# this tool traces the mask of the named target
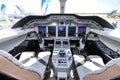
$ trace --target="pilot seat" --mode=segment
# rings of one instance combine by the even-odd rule
[[[12,80],[10,79],[15,80],[43,80],[41,78],[41,74],[35,69],[34,69],[31,67],[27,67],[23,66],[20,62],[7,52],[5,51],[0,50],[0,80],[2,79],[3,80]]]

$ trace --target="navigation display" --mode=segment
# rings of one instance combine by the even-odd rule
[[[68,29],[68,36],[75,36],[76,31],[76,27],[74,26],[69,26]]]
[[[63,37],[66,36],[66,26],[58,26],[58,35],[59,37]]]
[[[41,34],[43,36],[47,35],[46,34],[46,26],[39,26],[38,29],[39,34]]]
[[[56,26],[48,26],[48,36],[56,36]]]

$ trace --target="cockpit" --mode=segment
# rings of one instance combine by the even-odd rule
[[[100,35],[94,31],[91,30],[96,30],[101,31],[101,32],[105,30],[105,28],[113,29],[113,28],[108,22],[101,18],[96,16],[80,16],[72,14],[48,14],[50,15],[42,16],[28,16],[24,18],[17,23],[12,27],[13,29],[18,28],[23,31],[30,30],[25,36],[26,36],[22,43],[17,46],[13,49],[9,51],[9,53],[16,57],[24,66],[31,67],[41,75],[41,80],[85,80],[89,80],[89,75],[88,73],[96,71],[101,69],[111,60],[120,56],[119,54],[108,47],[101,41],[101,35]],[[109,67],[105,67],[106,69]],[[92,79],[91,75],[90,78]]]
[[[60,2],[60,13],[62,14],[51,14],[39,16],[40,15],[33,15],[27,16],[18,21],[17,23],[13,25],[12,29],[8,30],[3,30],[3,33],[0,33],[0,80],[120,80],[120,38],[110,35],[111,33],[114,29],[114,27],[104,19],[100,17],[96,16],[81,16],[74,14],[64,14],[65,10],[65,4],[67,0],[59,0]],[[45,14],[47,10],[48,6],[48,3],[52,2],[49,0],[41,0],[41,12],[46,11],[42,14]],[[5,10],[6,6],[2,3],[1,8],[2,16],[6,19],[8,18],[4,16],[5,14]],[[20,11],[22,15],[26,15],[23,11],[19,6],[15,5]],[[114,11],[107,15],[112,16],[112,15]],[[8,24],[10,20],[7,20]],[[82,9],[80,10],[86,10],[84,9],[86,8]],[[13,21],[13,19],[9,19],[12,21]],[[95,6],[97,5],[94,2]],[[81,8],[79,7],[77,6],[77,8]],[[102,6],[102,10],[104,6]]]

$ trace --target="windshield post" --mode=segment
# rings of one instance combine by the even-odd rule
[[[59,0],[60,2],[60,12],[61,14],[64,13],[65,9],[65,4],[67,0]]]

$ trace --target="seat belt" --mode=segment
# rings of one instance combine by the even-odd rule
[[[31,56],[27,58],[24,60],[20,62],[24,64],[27,62],[32,58],[36,56]],[[42,59],[38,59],[39,62],[44,65],[47,66],[47,63]]]
[[[47,63],[42,59],[37,60],[42,64],[46,66],[47,66]]]
[[[83,61],[79,62],[75,65],[76,67],[76,68],[83,65],[85,63],[84,59]]]
[[[32,58],[36,56],[31,56],[21,61],[21,63],[25,64],[27,62]]]
[[[93,64],[101,68],[104,67],[104,66],[92,60],[87,56],[85,60],[85,62],[88,61],[92,62]]]
[[[91,62],[95,65],[101,68],[105,67],[104,66],[92,60],[89,62]]]

